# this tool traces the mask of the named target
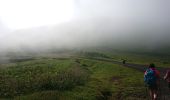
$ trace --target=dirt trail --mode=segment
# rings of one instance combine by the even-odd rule
[[[160,83],[160,87],[161,87],[159,92],[159,96],[158,100],[170,100],[170,92],[168,88],[167,82],[164,80],[163,79],[164,74],[165,75],[167,68],[163,68],[157,67],[157,68],[160,72],[161,76]],[[145,65],[136,64],[130,63],[122,64],[122,62],[115,61],[108,59],[96,58],[94,58],[92,59],[104,61],[111,62],[115,64],[123,65],[123,66],[135,69],[141,72],[144,72],[146,70],[147,66]]]

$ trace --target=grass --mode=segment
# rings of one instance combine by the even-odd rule
[[[148,53],[144,54],[146,53],[139,53],[127,52],[106,51],[102,51],[98,50],[100,51],[83,52],[83,54],[82,52],[83,56],[90,58],[98,58],[113,59],[111,60],[122,62],[123,59],[126,59],[128,63],[142,64],[147,66],[148,65],[151,63],[155,63],[157,65],[155,66],[162,67],[168,67],[170,66],[170,62],[169,61],[170,57],[168,55],[164,55],[158,54],[156,55]]]
[[[77,85],[81,85],[84,84],[84,83],[88,77],[88,74],[82,68],[77,65],[73,61],[69,60],[59,60],[48,59],[44,60],[38,60],[29,62],[25,62],[19,63],[15,65],[2,70],[1,69],[0,77],[1,75],[0,86],[0,96],[3,97],[10,97],[10,98],[15,96],[20,95],[28,94],[34,92],[49,90],[58,90],[62,91],[65,90],[69,90],[73,88]]]
[[[135,70],[130,69],[119,65],[115,65],[115,64],[97,61],[97,62],[89,60],[82,61],[88,65],[90,65],[90,71],[91,69],[93,73],[91,76],[91,80],[88,85],[89,85],[95,89],[93,90],[97,90],[96,93],[97,93],[97,97],[102,99],[102,100],[107,97],[102,97],[105,95],[105,91],[109,96],[109,93],[111,93],[111,97],[108,98],[117,99],[121,99],[125,100],[125,99],[130,97],[139,98],[137,99],[141,98],[145,99],[146,98],[145,95],[146,95],[144,91],[145,90],[143,82],[143,73],[138,72]]]
[[[15,100],[72,100],[131,100],[133,99],[138,100],[142,100],[146,99],[146,95],[145,88],[143,82],[143,73],[137,71],[123,66],[114,64],[107,62],[80,58],[78,59],[55,59],[47,58],[45,59],[36,59],[34,60],[15,63],[16,64],[4,65],[8,67],[1,69],[0,74],[1,78],[0,83],[0,94],[1,98],[9,99],[13,98]]]
[[[115,56],[113,54],[113,59],[120,61],[123,61],[120,59],[125,59],[128,61],[126,62],[139,64],[148,65],[151,63],[155,63],[157,65],[155,66],[162,67],[169,67],[170,65],[169,61],[169,57],[163,56],[152,56],[154,55],[151,56],[147,55],[133,54],[123,53],[125,54],[119,54]]]

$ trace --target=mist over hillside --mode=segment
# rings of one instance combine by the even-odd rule
[[[21,30],[11,33],[5,35],[5,36],[1,37],[1,51],[33,51],[37,52],[46,51],[52,49],[76,49],[89,47],[108,46],[114,48],[119,48],[119,47],[123,49],[134,48],[141,48],[151,50],[157,50],[157,49],[169,47],[169,39],[170,35],[168,29],[163,30],[159,30],[155,29],[155,30],[148,29],[140,29],[140,27],[136,26],[131,26],[119,23],[119,24],[115,25],[117,22],[110,20],[106,19],[102,19],[102,22],[99,18],[99,20],[92,20],[72,22],[60,25],[61,26],[45,27],[35,28],[33,29]],[[127,27],[123,29],[122,28],[122,27]],[[133,28],[136,27],[135,29]]]
[[[152,1],[145,0],[141,1],[129,0],[125,1],[121,0],[120,1],[114,0],[109,1],[99,0],[93,0],[95,1],[87,0],[73,0],[72,2],[74,5],[74,18],[69,21],[54,25],[47,25],[31,28],[14,30],[9,32],[4,31],[5,24],[4,26],[0,21],[0,50],[1,54],[7,54],[10,52],[32,52],[36,53],[52,51],[70,50],[90,48],[101,48],[101,47],[118,49],[127,50],[133,50],[133,51],[137,50],[153,52],[162,51],[160,52],[165,52],[169,51],[170,46],[169,41],[170,33],[170,26],[169,17],[170,19],[169,8],[170,3],[168,1],[156,0],[157,1],[150,0]],[[40,9],[36,10],[39,11]]]

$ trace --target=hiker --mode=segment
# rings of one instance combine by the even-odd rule
[[[147,86],[149,90],[149,95],[150,93],[151,100],[157,100],[158,90],[160,76],[160,72],[159,71],[155,69],[155,64],[151,63],[153,64],[150,64],[148,69],[145,71],[144,75],[144,79],[145,83]]]
[[[126,60],[122,60],[124,61],[121,63],[125,64],[126,62]]]
[[[164,77],[165,80],[167,80],[169,89],[170,91],[170,69],[168,69]]]

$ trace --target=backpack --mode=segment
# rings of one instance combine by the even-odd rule
[[[156,80],[158,80],[156,78],[155,71],[151,69],[147,69],[145,75],[144,76],[144,80],[145,84],[150,86],[156,84]]]

